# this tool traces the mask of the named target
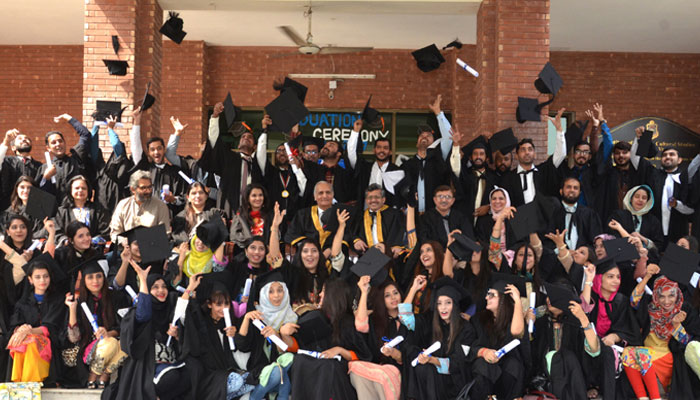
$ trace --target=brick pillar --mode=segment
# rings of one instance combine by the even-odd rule
[[[527,97],[537,97],[538,93],[533,84],[540,70],[549,59],[549,12],[550,2],[546,0],[525,1],[521,0],[483,0],[477,18],[477,62],[481,69],[482,76],[477,84],[477,99],[476,110],[477,132],[488,134],[511,126],[519,137],[532,137],[538,149],[546,148],[547,123],[545,119],[541,122],[527,122],[519,125],[515,119],[518,96]],[[546,114],[546,107],[541,113]]]
[[[162,22],[162,10],[156,0],[87,0],[85,6],[83,61],[83,111],[82,120],[88,127],[93,123],[91,115],[95,110],[97,100],[121,101],[123,107],[129,105],[121,121],[129,128],[132,120],[128,111],[133,110],[132,105],[139,105],[144,94],[147,82],[151,81],[151,93],[158,98],[160,91],[162,44],[161,37],[158,31]],[[160,134],[160,101],[156,102],[142,117],[142,130],[148,134]],[[125,76],[110,75],[102,60],[104,59],[128,61],[129,67]],[[111,150],[107,135],[102,133],[100,145],[106,156]],[[120,44],[119,52],[115,55],[112,45],[112,35],[118,35]],[[128,130],[121,128],[116,131],[128,147]]]

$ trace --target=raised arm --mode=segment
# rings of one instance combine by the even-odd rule
[[[363,123],[362,119],[360,117],[354,122],[353,129],[347,142],[347,154],[351,169],[355,169],[358,158],[357,152],[358,144],[360,137],[360,130],[362,129]]]
[[[108,130],[108,137],[113,150],[117,157],[119,157],[127,153],[123,142],[119,138],[117,134],[114,130],[114,126],[117,124],[116,118],[110,117],[106,119]]]
[[[510,295],[515,303],[511,325],[510,332],[513,337],[521,337],[524,331],[524,317],[523,310],[521,306],[520,293],[516,286],[510,284],[506,286],[505,294]]]
[[[263,118],[262,122],[262,126],[263,130],[261,134],[258,139],[256,153],[255,157],[257,161],[260,168],[261,172],[264,176],[266,168],[267,158],[267,129],[271,122],[271,118],[266,114]]]
[[[368,299],[368,295],[370,288],[370,276],[361,276],[357,283],[361,293],[360,298],[357,305],[357,309],[355,313],[355,324],[356,330],[363,333],[367,333],[369,330],[368,320],[369,314],[367,304]]]
[[[344,257],[342,251],[343,238],[347,222],[350,217],[350,215],[348,211],[344,209],[337,209],[338,228],[334,235],[331,250],[331,263],[334,269],[340,272],[342,268],[342,262],[344,262]]]
[[[219,115],[223,112],[224,108],[223,104],[224,103],[220,102],[215,105],[209,124],[208,135],[209,143],[212,148],[215,146],[219,136]]]
[[[133,118],[133,122],[132,129],[130,133],[130,149],[132,158],[134,165],[138,165],[142,158],[143,154],[143,145],[140,126],[141,116],[141,108],[139,105],[132,113]]]
[[[429,109],[436,115],[441,136],[440,146],[443,160],[447,161],[448,154],[452,146],[452,142],[451,125],[444,114],[441,109],[441,104],[442,98],[441,94],[438,94],[434,102],[429,105]]]
[[[551,122],[552,122],[556,129],[556,142],[554,152],[552,157],[552,161],[555,167],[559,167],[562,162],[566,159],[567,151],[567,145],[565,137],[565,132],[562,126],[561,119],[562,114],[567,109],[562,108],[557,111],[556,117],[547,116]]]
[[[277,263],[278,260],[282,257],[280,247],[279,227],[283,221],[284,217],[286,214],[286,209],[280,212],[280,208],[279,203],[275,202],[274,209],[274,214],[270,229],[269,247],[268,260],[268,264],[274,267]]]
[[[170,135],[166,148],[166,152],[165,155],[167,160],[174,166],[181,167],[181,162],[180,158],[177,154],[177,150],[178,148],[181,135],[184,131],[187,128],[188,124],[183,125],[179,120],[171,116],[170,121],[174,129],[174,133]]]
[[[2,167],[2,165],[8,149],[12,146],[13,141],[20,132],[16,129],[11,129],[6,132],[3,142],[0,145],[0,170]]]

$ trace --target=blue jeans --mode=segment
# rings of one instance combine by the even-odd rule
[[[291,364],[289,366],[280,368],[281,367],[275,367],[270,374],[266,387],[259,384],[257,385],[250,395],[250,400],[261,400],[270,392],[278,392],[277,400],[288,400],[291,389],[291,383],[288,376],[288,369],[290,368]]]

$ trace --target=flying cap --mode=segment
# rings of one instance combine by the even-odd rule
[[[587,127],[589,122],[588,119],[584,121],[574,121],[566,130],[565,134],[567,151],[573,148],[576,144],[580,142]]]
[[[310,113],[297,96],[295,91],[291,90],[285,90],[274,100],[264,107],[270,116],[273,123],[269,130],[277,132],[288,132],[305,117]]]
[[[384,121],[379,112],[375,109],[370,107],[370,103],[372,98],[371,94],[364,108],[361,115],[362,120],[366,122],[370,127],[377,127],[381,126],[382,130],[385,130]]]
[[[308,89],[307,87],[300,83],[290,78],[285,77],[281,90],[283,91],[288,90],[292,90],[301,102],[304,103]]]
[[[515,235],[513,243],[519,242],[519,241],[528,237],[530,233],[539,231],[543,229],[543,222],[538,208],[538,203],[534,202],[535,201],[517,207],[514,217],[509,221]]]
[[[489,144],[492,152],[500,151],[504,155],[509,153],[517,146],[518,140],[513,131],[512,128],[507,128],[493,134],[489,140]]]
[[[134,230],[133,234],[133,238],[130,242],[137,241],[141,255],[142,263],[147,264],[156,261],[164,260],[168,258],[171,252],[171,247],[166,232],[165,224],[161,224],[154,227],[140,227]]]
[[[144,97],[141,103],[141,112],[142,112],[150,108],[154,103],[156,99],[156,98],[149,93],[151,83],[149,82],[148,82],[145,93]]]
[[[470,261],[472,252],[476,252],[481,251],[482,248],[481,245],[465,235],[460,233],[453,234],[454,240],[448,247],[448,248],[455,258],[461,261]]]
[[[127,61],[115,60],[110,60],[104,59],[103,62],[107,67],[110,75],[125,76],[127,72],[129,66]]]
[[[116,55],[118,52],[120,48],[119,38],[118,35],[112,35],[112,46]]]
[[[109,117],[115,117],[117,122],[121,122],[121,118],[123,111],[128,107],[126,106],[122,108],[122,102],[116,101],[96,100],[96,109],[92,116],[95,121],[105,121]]]
[[[518,97],[518,106],[516,112],[516,119],[518,123],[523,123],[527,121],[541,122],[541,110],[547,102],[543,103],[539,103],[538,99],[532,98]]]
[[[438,68],[445,60],[435,44],[432,44],[428,46],[414,51],[413,50],[412,55],[416,61],[419,69],[424,72],[429,72],[434,70]]]
[[[658,149],[652,140],[654,132],[650,130],[645,130],[642,135],[638,140],[636,155],[641,157],[650,158],[654,157],[658,153]]]
[[[370,275],[371,278],[370,285],[375,286],[381,285],[388,278],[388,272],[385,266],[391,259],[374,246],[373,248],[368,249],[363,256],[359,258],[355,265],[350,268],[352,272],[359,277]]]
[[[562,86],[563,85],[563,81],[560,76],[553,67],[550,62],[547,62],[539,74],[537,80],[535,80],[534,84],[537,89],[540,93],[547,94],[551,94],[556,95]]]
[[[56,212],[56,198],[55,196],[36,187],[31,187],[28,197],[25,210],[28,215],[42,221],[47,217],[53,217]]]
[[[398,196],[410,206],[416,208],[417,206],[417,201],[416,196],[417,190],[417,186],[416,182],[413,182],[407,174],[399,182],[394,185],[394,194]]]
[[[521,297],[527,297],[526,288],[526,279],[518,275],[501,273],[491,272],[491,288],[501,293],[504,293],[507,284],[511,284],[515,286],[519,291]]]
[[[629,243],[628,238],[617,238],[619,239],[608,240],[603,242],[607,255],[614,257],[616,263],[631,261],[639,258],[640,254],[639,253],[633,244]]]
[[[168,20],[162,26],[159,31],[164,35],[169,38],[176,43],[179,44],[182,42],[187,33],[183,31],[183,20],[179,17],[179,13],[170,11]]]
[[[684,285],[688,285],[694,273],[699,272],[700,258],[700,254],[691,251],[679,246],[672,242],[670,242],[667,247],[665,252],[659,263],[661,269],[661,273],[670,279]]]
[[[229,239],[229,232],[218,213],[214,213],[209,220],[198,225],[196,229],[196,235],[203,243],[213,251],[214,251],[223,243]]]

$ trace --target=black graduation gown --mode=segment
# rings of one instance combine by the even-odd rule
[[[663,233],[660,220],[650,213],[645,213],[641,219],[642,221],[639,233],[643,236],[653,241],[658,248],[661,248],[663,241]],[[633,219],[633,215],[627,210],[614,210],[607,222],[614,219],[629,233],[635,232],[635,225]],[[618,232],[608,228],[607,231],[615,236],[620,237]]]
[[[420,217],[417,231],[419,240],[422,244],[427,241],[432,240],[439,242],[445,250],[447,243],[447,233],[444,227],[444,217],[434,208],[429,209]],[[474,234],[471,219],[458,210],[452,207],[447,218],[447,220],[450,232],[456,229],[461,230],[462,234],[470,238],[474,239]]]
[[[183,209],[173,218],[172,223],[172,234],[171,234],[174,244],[177,245],[183,242],[189,242],[190,238],[189,234],[191,230],[187,228],[186,209]],[[213,207],[213,202],[211,203],[207,202],[204,209],[202,221],[207,221],[217,214],[225,216],[222,210]]]
[[[192,393],[196,393],[196,399],[219,400],[226,399],[228,375],[239,368],[235,361],[226,336],[222,339],[219,335],[219,331],[224,329],[224,318],[217,322],[213,321],[210,315],[202,309],[198,301],[190,301],[187,308],[184,333],[184,339],[182,343],[182,355],[191,372],[193,385],[191,389]]]
[[[29,324],[34,328],[42,326],[48,329],[51,343],[52,358],[50,363],[49,376],[45,379],[44,384],[47,385],[56,383],[60,376],[62,371],[60,337],[60,333],[63,326],[66,308],[61,297],[58,293],[46,294],[43,303],[38,303],[34,295],[31,291],[27,291],[25,294],[15,306],[15,310],[10,320],[8,340],[16,327],[25,324]]]
[[[98,171],[97,176],[96,189],[93,201],[101,205],[104,210],[114,210],[119,202],[123,199],[131,195],[128,183],[130,177],[130,173],[133,169],[133,161],[125,154],[118,156],[113,151],[106,163],[98,161]]]
[[[240,208],[242,160],[241,154],[237,151],[233,151],[230,146],[223,138],[223,130],[217,140],[213,149],[207,139],[205,148],[199,161],[199,164],[203,171],[220,176],[219,193],[217,200],[216,207],[225,211],[227,215],[233,215]],[[262,173],[255,157],[252,157],[248,170],[251,177],[251,183],[263,183]]]
[[[334,177],[333,184],[334,198],[340,203],[347,203],[357,200],[357,184],[352,170],[341,166],[337,164],[331,167],[322,164],[318,164],[306,161],[304,164],[303,170],[307,178],[306,190],[305,192],[306,204],[313,199],[313,188],[317,182],[326,180],[326,173],[330,170]]]
[[[62,158],[55,158],[51,161],[56,168],[55,182],[56,199],[63,199],[70,190],[68,183],[71,178],[78,175],[83,175],[87,177],[90,182],[91,186],[94,186],[94,169],[90,168],[90,150],[91,132],[83,125],[73,117],[69,122],[80,136],[79,142],[68,151]],[[37,183],[40,183],[47,168],[47,164],[42,164],[35,177]]]
[[[428,210],[434,208],[433,195],[436,188],[441,185],[450,185],[450,171],[449,164],[442,157],[441,149],[439,148],[432,148],[427,150],[425,159],[421,161],[416,154],[401,165],[401,169],[404,171],[410,182],[417,184],[420,175],[422,175],[425,183],[425,209]]]
[[[160,168],[154,163],[150,161],[144,152],[140,161],[130,172],[129,175],[137,170],[141,170],[150,172],[153,188],[153,196],[159,198],[164,185],[169,185],[169,190],[176,198],[180,203],[180,206],[173,203],[166,203],[171,211],[173,215],[178,213],[184,205],[185,199],[185,194],[188,184],[179,174],[180,168],[166,163]]]
[[[15,284],[14,281],[12,271],[13,266],[10,262],[6,260],[4,252],[0,251],[0,267],[2,270],[2,282],[3,280],[2,290],[0,290],[0,296],[4,298],[2,302],[6,304],[5,315],[13,315],[15,305],[19,300],[23,298],[30,288],[26,275],[19,283]],[[25,245],[18,250],[13,244],[9,243],[9,246],[15,250],[18,254],[22,254],[31,244],[31,241],[25,241]],[[37,250],[32,255],[32,260],[41,253]]]
[[[409,332],[403,361],[402,394],[405,398],[426,399],[454,399],[471,378],[470,364],[462,346],[471,346],[476,339],[476,334],[470,322],[465,320],[461,321],[461,328],[450,349],[448,341],[450,326],[441,320],[439,324],[442,332],[441,348],[431,355],[436,358],[449,358],[449,374],[439,374],[435,365],[430,364],[411,366],[412,360],[416,358],[421,351],[429,347],[433,342],[432,323],[433,313],[429,312],[416,317],[416,328],[414,332]]]
[[[369,184],[372,169],[375,161],[371,161],[363,157],[360,152],[358,155],[354,171],[354,178],[357,183],[357,191],[355,196],[358,201],[358,204],[364,204],[365,198],[365,192]],[[383,181],[381,185],[385,192],[386,204],[390,206],[401,207],[405,205],[402,199],[389,192],[384,186]],[[390,161],[389,160],[385,171],[388,172],[401,170],[402,169]],[[350,162],[346,160],[346,167]],[[361,144],[357,144],[361,149]]]
[[[298,211],[290,223],[283,242],[295,245],[306,238],[318,241],[321,245],[322,249],[331,248],[334,234],[334,232],[325,230],[323,223],[318,219],[317,206],[305,208]],[[334,212],[332,207],[324,212]],[[336,218],[333,214],[331,217]]]
[[[641,173],[645,178],[647,183],[652,189],[655,200],[651,212],[660,222],[663,219],[661,210],[663,194],[665,182],[667,174],[663,169],[656,168],[646,158],[640,158],[639,169]],[[669,241],[675,242],[680,238],[688,234],[690,219],[690,215],[684,215],[672,207],[670,214],[668,236]],[[674,182],[673,189],[673,198],[687,205],[689,198],[689,182],[687,169],[679,167],[674,173],[680,173],[679,179],[680,183]]]
[[[558,173],[550,156],[547,160],[540,164],[534,167],[537,169],[529,174],[533,174],[533,180],[536,192],[535,197],[543,195],[546,196],[557,196],[559,185],[557,185],[558,179]],[[522,175],[518,174],[517,170],[513,170],[504,174],[501,179],[501,186],[507,190],[513,207],[518,207],[525,204],[522,183]]]
[[[390,364],[395,366],[400,369],[403,367],[399,364],[392,358],[385,355],[380,351],[385,343],[382,339],[377,337],[377,334],[375,320],[371,314],[368,319],[369,331],[363,335],[372,354],[371,362],[383,365],[386,364]],[[400,322],[397,328],[398,318],[396,319],[389,317],[386,325],[387,331],[384,337],[390,340],[398,336],[403,336],[405,340],[408,335],[408,329],[402,324]],[[402,362],[406,363],[403,352],[405,345],[399,344],[396,348],[402,352]]]
[[[10,206],[10,199],[16,183],[21,176],[28,176],[32,178],[36,177],[38,171],[42,164],[31,157],[26,158],[19,156],[6,156],[2,164],[2,168],[0,171],[0,209],[4,209]]]
[[[482,178],[478,178],[476,170],[472,167],[467,167],[468,160],[462,158],[460,175],[458,177],[453,174],[452,177],[456,191],[456,200],[453,208],[457,208],[463,212],[465,216],[473,216],[475,209],[476,197],[478,190],[478,181],[482,179],[486,181],[479,206],[489,205],[489,194],[497,183],[498,179],[494,171],[487,167],[482,174]],[[475,218],[471,217],[471,223],[475,222]]]
[[[348,363],[344,358],[339,361],[335,359],[317,359],[304,355],[297,354],[290,370],[290,377],[292,385],[291,397],[297,399],[313,399],[320,400],[335,399],[339,400],[348,399],[358,399],[355,390],[351,384],[347,373]],[[306,343],[297,341],[300,349],[322,352],[335,346],[339,346],[355,353],[358,359],[362,361],[369,361],[372,357],[371,352],[361,334],[354,329],[354,316],[350,313],[343,316],[339,326],[341,339],[337,342],[333,342],[332,337],[320,338],[314,342]]]
[[[25,210],[25,206],[21,205],[18,212],[15,211],[9,208],[4,211],[0,217],[0,226],[2,227],[3,231],[7,231],[11,218],[15,215],[20,215],[24,217],[29,221],[30,225],[28,228],[31,233],[31,238],[36,239],[46,238],[48,234],[44,229],[43,221],[29,215]]]
[[[292,171],[291,167],[286,169],[281,169],[273,165],[268,161],[265,166],[264,179],[264,184],[269,197],[269,204],[272,205],[278,203],[280,207],[280,211],[287,210],[284,221],[287,222],[293,217],[300,207],[303,200],[304,193],[301,194],[296,176]],[[309,186],[308,181],[304,191],[313,191],[313,186]],[[288,193],[287,197],[283,196],[285,189]],[[280,228],[285,227],[287,223],[280,225]]]
[[[581,185],[581,195],[583,198],[587,207],[593,207],[595,204],[595,192],[593,180],[595,175],[595,166],[587,165],[580,167],[576,166],[569,168],[566,159],[560,166],[558,170],[559,175],[562,181],[567,178],[572,177],[577,178]],[[561,187],[559,184],[557,187]]]
[[[88,210],[89,214],[88,227],[92,237],[100,236],[109,241],[110,233],[110,214],[103,209],[98,203],[87,202],[84,208]],[[54,219],[56,223],[56,242],[60,244],[64,240],[69,238],[66,235],[66,228],[71,222],[76,221],[72,205],[64,204],[59,207]]]
[[[476,338],[471,346],[467,359],[472,365],[472,372],[474,380],[474,385],[470,392],[471,398],[482,399],[491,394],[496,394],[498,398],[511,399],[522,396],[525,386],[525,370],[529,367],[530,361],[529,341],[522,339],[520,345],[505,355],[495,364],[489,364],[482,357],[477,357],[479,350],[486,348],[497,350],[510,342],[514,339],[509,330],[505,332],[503,338],[499,339],[487,330],[485,324],[485,319],[490,317],[492,313],[484,311],[473,316],[470,321],[476,334]]]
[[[612,165],[612,156],[605,160],[602,159],[603,155],[603,151],[599,151],[595,154],[597,167],[595,170],[595,175],[593,180],[595,189],[595,202],[592,206],[598,213],[602,221],[608,221],[610,216],[614,210],[622,208],[620,202],[628,190],[636,186],[647,183],[643,173],[635,169],[630,161],[629,170],[622,170]]]
[[[554,346],[554,323],[551,316],[547,315],[536,320],[534,337],[531,345],[533,364],[532,375],[547,376],[549,385],[548,389],[560,399],[565,400],[585,400],[587,387],[582,368],[582,359],[589,356],[584,347],[585,336],[578,320],[568,313],[561,316],[561,344],[559,349],[552,359],[551,370],[547,372],[545,356],[550,351],[556,350]]]
[[[382,238],[385,245],[390,248],[394,246],[399,246],[403,244],[403,238],[405,231],[405,219],[401,211],[388,206],[384,206],[377,212],[378,216],[377,218],[381,218],[381,222],[378,226],[378,237]],[[356,224],[353,243],[357,240],[362,240],[368,245],[372,236],[371,232],[372,218],[369,213],[369,210],[365,210],[361,215],[360,220]],[[366,225],[370,227],[370,231],[367,233]]]
[[[600,219],[595,210],[589,207],[578,205],[571,219],[571,225],[576,227],[578,238],[576,248],[583,246],[592,246],[595,237],[603,232]],[[568,228],[565,223],[567,214],[561,202],[557,202],[556,206],[549,224],[548,232],[554,232],[558,229],[561,232]],[[547,240],[551,244],[553,249],[554,246],[552,242]],[[569,233],[567,230],[567,237]]]
[[[234,339],[237,350],[250,353],[246,369],[250,374],[247,380],[250,384],[259,384],[259,377],[264,367],[277,360],[280,354],[275,343],[268,343],[266,339],[254,325],[250,323],[247,336],[242,336],[237,332]],[[269,346],[269,358],[265,351],[265,346]]]

